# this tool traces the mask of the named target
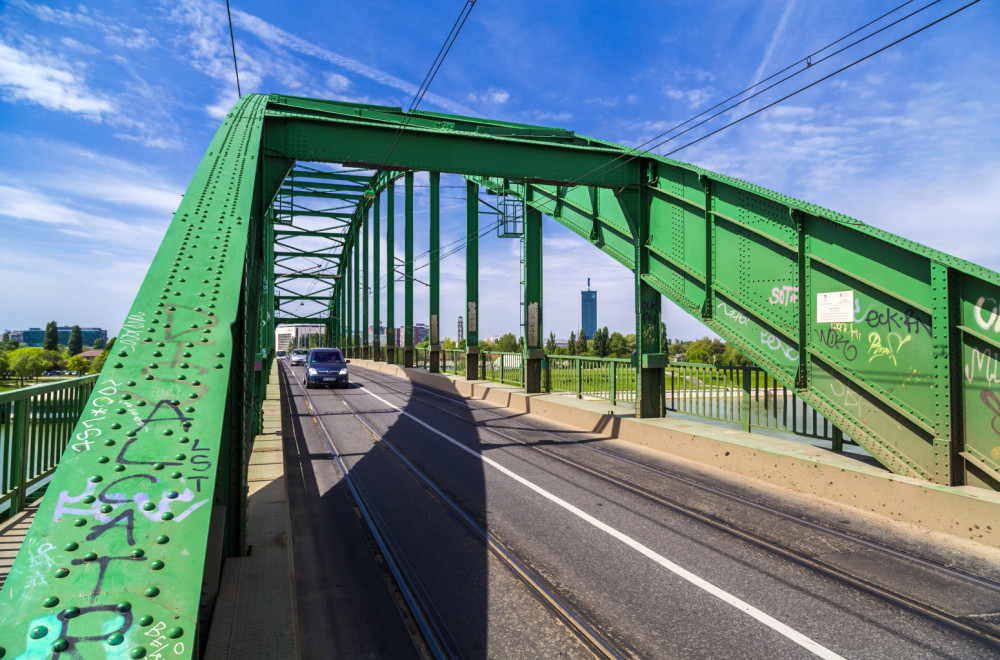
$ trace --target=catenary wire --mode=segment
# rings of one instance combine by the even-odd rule
[[[239,82],[238,69],[232,23],[229,0],[226,0],[227,14],[229,26],[234,63],[234,67],[239,98],[242,98],[242,95]]]

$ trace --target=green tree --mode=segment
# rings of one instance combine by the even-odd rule
[[[42,348],[49,351],[54,351],[58,349],[58,330],[56,321],[52,321],[47,324]]]
[[[67,363],[67,369],[72,372],[78,375],[82,375],[90,372],[91,366],[92,366],[90,361],[78,355],[71,356]]]
[[[571,355],[576,355],[577,347],[577,342],[575,332],[571,331],[567,345],[568,353]]]
[[[442,348],[445,350],[452,350],[456,348],[456,345],[453,339],[449,337],[445,337],[443,341]]]
[[[666,327],[665,322],[661,320],[660,325],[660,351],[663,352],[667,350],[668,345],[668,341]]]
[[[0,341],[0,351],[10,352],[19,348],[20,341],[11,339],[9,332],[4,332],[2,338]]]
[[[579,334],[577,337],[577,341],[576,354],[582,356],[588,354],[588,342],[586,334],[584,329],[581,329]]]
[[[524,340],[523,336],[519,336],[518,338],[517,345],[517,351],[519,352],[523,352],[524,350]]]
[[[70,356],[76,356],[83,350],[82,335],[80,325],[73,325],[71,328],[67,346],[68,350]]]
[[[49,365],[44,349],[35,347],[19,348],[10,354],[10,368],[19,379],[21,385],[23,386],[26,378],[35,378],[47,369]]]
[[[98,336],[93,343],[92,349],[96,350],[103,349],[104,344],[104,340],[102,337]]]
[[[754,363],[733,345],[727,343],[724,351],[720,359],[720,363],[727,366],[741,367],[748,366],[753,366]]]
[[[464,338],[458,342],[457,347],[457,348],[461,350],[465,350],[467,346],[467,340]]]
[[[545,343],[545,350],[547,354],[555,354],[556,350],[556,342],[554,332],[550,332],[549,336]]]
[[[596,330],[593,339],[593,350],[596,356],[602,358],[607,357],[611,351],[609,331],[606,326]]]
[[[501,336],[497,344],[497,350],[501,352],[513,352],[517,351],[518,343],[517,338],[511,333],[507,333]]]
[[[114,345],[116,337],[112,337],[100,355],[93,361],[91,369],[93,373],[100,373]]]
[[[621,358],[627,357],[630,352],[625,338],[620,332],[613,332],[609,338],[609,354],[614,357]]]
[[[9,354],[7,351],[0,349],[0,378],[6,377],[6,376],[10,371],[10,363]]]

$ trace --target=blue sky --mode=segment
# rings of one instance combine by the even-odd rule
[[[0,234],[0,330],[58,323],[119,328],[161,237],[209,141],[236,96],[225,4],[211,0],[156,2],[38,2],[11,0],[0,4]],[[1000,271],[1000,121],[1000,3],[986,0],[778,106],[671,156],[821,205],[974,262]],[[863,25],[900,3],[867,1],[545,2],[479,0],[420,108],[562,127],[628,145],[639,144]],[[407,107],[463,2],[289,3],[231,0],[242,88]],[[580,324],[579,292],[589,274],[598,290],[598,325],[633,332],[630,273],[548,219],[545,223],[545,330],[564,338]],[[517,241],[491,238],[481,244],[481,336],[518,329]],[[917,16],[749,103],[726,118],[736,118],[966,3],[943,0]],[[459,252],[443,262],[442,335],[452,335],[464,301],[464,254]],[[707,334],[705,327],[670,304],[663,307],[670,337],[692,338]],[[445,189],[443,243],[463,234],[461,191]],[[418,285],[416,321],[426,321],[426,291]],[[665,154],[689,141],[680,137],[657,150]],[[696,137],[720,125],[721,119],[683,137]],[[915,1],[894,17],[926,5]],[[427,248],[418,231],[417,253]]]

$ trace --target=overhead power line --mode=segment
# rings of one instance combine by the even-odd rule
[[[229,25],[234,64],[234,68],[236,76],[236,80],[239,98],[242,97],[239,80],[237,60],[235,46],[230,8],[229,4],[229,0],[226,0],[227,14]]]
[[[584,174],[579,185],[587,185],[584,177],[596,173],[606,174],[665,144],[718,117],[821,63],[927,9],[943,1],[935,0],[912,12],[816,61],[811,60],[815,56],[897,11],[913,1],[909,0],[833,42],[721,102],[614,158],[607,163]],[[981,0],[975,0],[965,5],[840,68],[778,99],[664,155],[669,156],[697,143],[768,109],[876,55],[978,3]],[[670,137],[665,136],[732,100],[737,98],[802,63],[807,63],[805,67],[777,81]],[[665,139],[648,146],[660,138]]]

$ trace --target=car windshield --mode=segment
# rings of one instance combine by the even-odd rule
[[[308,351],[307,349],[296,349],[292,351],[292,355],[305,355],[309,352]]]
[[[343,360],[342,354],[336,350],[329,351],[314,351],[310,358],[310,362],[317,363],[325,363],[342,362]]]

